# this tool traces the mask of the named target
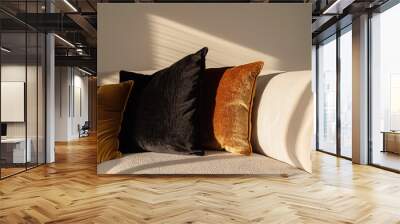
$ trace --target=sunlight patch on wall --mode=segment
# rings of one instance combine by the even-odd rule
[[[150,13],[147,18],[149,24],[151,47],[152,45],[153,64],[157,70],[170,65],[188,54],[196,51],[205,46],[209,48],[206,63],[207,61],[207,67],[216,67],[238,65],[261,60],[265,63],[264,69],[275,69],[279,67],[279,62],[276,58],[264,53],[221,38],[216,36],[179,23]]]

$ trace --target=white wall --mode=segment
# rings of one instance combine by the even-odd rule
[[[258,60],[264,60],[266,69],[289,71],[304,70],[311,70],[311,4],[251,4],[247,3],[221,4],[208,3],[194,4],[115,4],[106,3],[98,5],[98,83],[101,84],[118,82],[118,74],[108,75],[106,73],[122,70],[148,70],[159,69],[168,66],[187,54],[192,53],[205,46],[209,47],[209,52],[207,56],[207,67],[216,67],[243,64]]]
[[[25,78],[26,72],[26,68],[28,72],[29,72],[33,70],[32,66],[25,67],[25,63],[24,65],[14,64],[9,64],[5,65],[1,65],[1,81],[15,81],[26,82]],[[25,122],[13,122],[11,123],[7,123],[7,137],[25,137],[25,129],[26,125]],[[1,110],[6,110],[6,108],[1,108]]]
[[[16,64],[6,64],[1,66],[1,81],[11,81],[26,82],[26,70],[30,74],[36,74],[36,66],[28,66]],[[7,133],[8,137],[25,137],[25,122],[12,122],[7,124]],[[31,108],[26,110],[29,112],[33,111],[32,109],[36,110],[37,105],[36,102],[36,88],[32,89],[33,88],[28,88],[27,98],[28,96],[27,102]],[[28,113],[27,118],[29,123],[28,128],[29,130],[32,126],[32,130],[36,130],[36,113]],[[36,85],[36,80],[29,80],[29,86]],[[28,130],[28,137],[32,131]],[[7,110],[7,108],[1,108],[1,110]],[[30,123],[34,121],[35,125]]]
[[[56,67],[55,96],[55,141],[67,141],[79,138],[78,137],[78,124],[83,125],[88,119],[88,78],[75,68],[67,67]],[[79,107],[76,106],[81,105],[82,112],[80,113]],[[81,102],[78,102],[80,98]]]
[[[81,97],[82,103],[82,116],[80,116],[80,121],[83,122],[88,120],[88,78],[87,76],[83,76],[83,73],[78,73],[78,75],[75,75],[75,80],[74,85],[77,87],[81,88],[82,93],[82,99]]]
[[[69,118],[69,87],[70,83],[69,68],[67,67],[56,67],[55,70],[55,128],[55,141],[67,141],[69,138],[69,126],[68,122]]]
[[[73,83],[75,91],[73,96],[74,100],[74,107],[75,113],[73,113],[73,117],[71,126],[72,126],[71,134],[73,138],[75,138],[79,137],[78,129],[77,128],[78,124],[83,125],[85,121],[88,121],[88,78],[87,76],[83,76],[83,73],[82,73],[77,70],[75,70],[74,74],[74,81]],[[77,92],[80,91],[80,93]]]
[[[44,100],[45,100],[44,93],[45,93],[44,86],[44,74],[41,66],[37,67],[31,65],[25,66],[25,64],[9,63],[1,65],[1,81],[13,81],[24,82],[26,85],[26,107],[22,108],[22,112],[26,112],[27,118],[25,122],[7,122],[7,137],[13,138],[14,137],[19,138],[27,136],[31,141],[32,157],[36,163],[36,153],[40,153],[38,157],[40,163],[44,163],[45,137],[45,133]],[[10,108],[1,108],[1,110],[10,110]]]

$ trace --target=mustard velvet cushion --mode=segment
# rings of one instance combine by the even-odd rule
[[[251,139],[251,116],[253,100],[255,92],[255,86],[257,77],[263,66],[264,62],[256,62],[234,67],[206,69],[203,75],[203,85],[201,98],[200,111],[201,142],[205,148],[212,149],[224,149],[235,154],[250,155],[252,152]]]
[[[99,87],[97,92],[98,102],[97,106],[98,116],[97,145],[97,163],[99,163],[121,157],[121,154],[118,150],[119,141],[118,140],[118,136],[121,128],[121,124],[123,117],[123,113],[131,90],[133,85],[133,81],[127,81],[117,84],[106,85]]]

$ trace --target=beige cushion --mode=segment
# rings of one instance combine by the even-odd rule
[[[303,172],[289,165],[259,154],[254,153],[250,156],[237,155],[224,151],[206,151],[206,155],[202,156],[165,154],[150,152],[131,154],[126,155],[121,158],[104,162],[98,165],[97,170],[98,174],[161,174],[165,175],[174,174],[202,174],[206,175],[213,174],[246,174],[269,175],[293,175]]]
[[[313,98],[311,88],[311,71],[299,71],[276,74],[263,74],[258,77],[253,108],[253,128],[252,137],[253,151],[268,156],[304,170],[308,172],[312,171],[311,153],[312,149],[313,109]]]

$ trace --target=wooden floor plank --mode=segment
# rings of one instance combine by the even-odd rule
[[[40,167],[0,181],[0,223],[211,223],[386,223],[400,223],[400,175],[368,166],[355,165],[348,161],[318,152],[314,153],[313,174],[302,174],[290,177],[266,176],[211,177],[203,176],[134,177],[120,176],[100,177],[96,175],[96,144],[94,136],[65,144],[56,144],[56,163]]]

